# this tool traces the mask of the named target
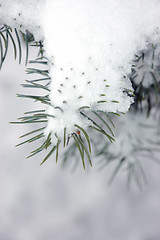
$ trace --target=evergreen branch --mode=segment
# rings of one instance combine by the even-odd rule
[[[79,142],[81,146],[81,147],[85,152],[89,161],[91,168],[92,166],[92,162],[90,156],[90,155],[87,150],[83,143],[82,138],[81,140],[80,135],[78,138],[77,134],[75,134],[77,139]],[[84,153],[83,154],[84,156]]]
[[[84,170],[85,170],[85,166],[84,157],[84,153],[81,148],[77,137],[75,133],[72,134],[72,135],[75,142],[79,151],[81,157]]]
[[[114,137],[113,131],[112,130],[108,124],[97,112],[93,111],[92,111],[102,122],[106,125],[110,132],[113,137]]]
[[[22,55],[21,41],[20,40],[17,29],[15,27],[15,32],[17,39],[19,50],[19,65],[21,63]]]
[[[133,106],[134,106],[136,110],[141,110],[141,111],[145,110],[146,107],[147,111],[147,115],[149,116],[151,109],[159,104],[160,84],[160,78],[159,65],[157,68],[157,65],[159,61],[159,49],[157,45],[153,46],[153,44],[146,52],[142,52],[139,56],[137,55],[136,54],[135,64],[132,68],[132,72],[130,75],[130,79],[132,83],[133,87],[135,91],[135,102]],[[151,63],[149,66],[148,63],[149,59]],[[143,69],[145,69],[144,73]],[[156,52],[154,51],[157,50]],[[142,79],[141,77],[142,74]]]
[[[43,46],[42,42],[37,43],[35,42],[34,41],[34,38],[32,34],[28,31],[26,31],[26,33],[21,32],[23,31],[18,31],[15,27],[14,31],[11,30],[13,29],[6,25],[3,25],[0,29],[0,57],[1,55],[0,62],[0,68],[1,68],[6,58],[8,51],[9,42],[11,41],[13,47],[14,53],[14,57],[16,60],[17,56],[17,52],[19,52],[19,64],[21,64],[22,58],[22,43],[20,42],[24,41],[25,43],[26,49],[25,64],[26,66],[28,62],[29,52],[29,43],[32,42],[33,42],[36,44],[34,45],[40,48],[40,52],[42,53],[42,46]],[[13,39],[16,38],[17,42],[17,44],[15,40]],[[22,35],[22,39],[21,37]],[[42,56],[43,58],[43,55]],[[40,61],[39,62],[40,64]]]
[[[66,145],[66,128],[64,128],[64,148]]]
[[[112,183],[120,168],[121,168],[125,161],[125,157],[123,157],[119,162],[112,175],[109,181],[109,185],[110,184]]]
[[[29,63],[32,64],[48,65],[48,59],[43,56],[44,51],[42,42],[35,42],[33,35],[26,31],[25,35],[22,31],[18,32],[17,29],[14,29],[15,35],[17,42],[14,39],[13,33],[10,27],[4,26],[0,32],[0,36],[1,62],[3,63],[7,55],[8,49],[9,40],[11,41],[13,46],[14,52],[14,57],[16,58],[19,51],[19,64],[22,60],[22,52],[21,39],[20,35],[21,35],[26,47],[26,55],[25,64]],[[32,68],[31,67],[26,69],[26,74],[39,74],[43,76],[36,79],[30,80],[26,80],[26,83],[21,86],[29,89],[32,88],[47,90],[46,91],[50,92],[49,86],[50,84],[50,80],[49,73],[48,69]],[[84,155],[85,153],[92,167],[91,156],[90,158],[91,150],[91,145],[89,137],[87,132],[79,125],[75,124],[75,126],[79,131],[83,133],[88,146],[88,151],[85,146],[80,134],[78,135],[73,132],[72,136],[81,156],[84,169],[85,169]],[[54,118],[54,116],[49,114],[45,113],[45,110],[35,110],[26,112],[24,117],[18,118],[19,121],[11,123],[26,124],[32,123],[36,124],[38,123],[46,124],[49,117]],[[21,136],[20,138],[26,137],[35,133],[40,132],[39,134],[29,139],[16,145],[19,146],[40,139],[44,136],[43,130],[45,129],[45,126],[40,128],[33,130]],[[28,98],[40,102],[46,105],[52,106],[50,100],[49,95],[40,96],[19,94],[18,93],[17,97]],[[48,137],[42,145],[31,153],[28,157],[29,158],[42,151],[50,146],[52,141],[51,138],[52,133],[49,133]],[[35,60],[28,60],[29,54],[29,46],[39,47],[40,49],[38,56]],[[52,149],[43,161],[42,164],[51,156],[56,148],[56,163],[58,160],[58,153],[59,149],[60,141],[61,140],[57,139],[57,145],[52,148]],[[110,141],[115,140],[110,136],[96,123],[91,119],[90,119],[94,125],[95,125],[99,132],[106,135]],[[63,143],[64,147],[69,145],[70,137],[66,135],[67,130],[65,127],[64,132],[64,136]],[[97,113],[95,113],[98,117],[107,127],[113,137],[113,133],[110,127],[101,116]],[[79,109],[81,115],[81,110],[86,109],[90,109],[90,106],[84,106]],[[53,107],[63,112],[63,110],[58,106]],[[5,53],[3,50],[3,46],[5,46]],[[89,118],[84,114],[85,117]],[[32,42],[32,44],[28,43]]]
[[[16,147],[17,147],[26,143],[30,143],[36,140],[38,140],[43,137],[44,137],[44,134],[42,133],[39,134],[27,140],[16,145]]]
[[[54,152],[56,150],[57,146],[54,146],[51,150],[43,160],[40,165],[44,164],[48,159],[50,156],[51,158],[51,156]]]
[[[91,146],[89,137],[87,133],[83,128],[76,124],[75,123],[75,127],[76,127],[81,130],[86,138],[86,139],[88,143],[89,151],[91,155]]]
[[[0,69],[1,69],[3,62],[3,48],[1,38],[0,39],[0,50],[1,54],[0,63]]]
[[[56,164],[58,160],[58,154],[59,146],[60,142],[58,138],[58,140],[56,148]]]
[[[22,138],[37,132],[45,129],[45,127],[43,127],[38,129],[37,129],[29,132],[19,137],[20,138]]]
[[[80,112],[82,116],[86,117],[86,118],[92,122],[96,127],[90,125],[89,127],[94,129],[103,134],[108,138],[110,142],[115,141],[114,138],[113,138],[108,134],[106,133],[104,129],[100,126],[92,119],[88,116],[82,112]]]

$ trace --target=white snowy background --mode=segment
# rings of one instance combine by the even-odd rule
[[[9,124],[9,121],[15,121],[17,117],[22,116],[24,112],[33,109],[33,102],[28,100],[16,98],[16,93],[22,93],[23,89],[19,85],[24,82],[25,76],[23,63],[20,67],[13,59],[13,54],[10,54],[0,73],[0,109],[1,113],[0,122],[0,225],[0,240],[88,240],[160,240],[160,232],[160,170],[159,166],[150,160],[145,162],[144,168],[148,179],[148,184],[142,192],[133,187],[127,192],[126,185],[125,171],[121,171],[111,186],[108,186],[108,180],[111,174],[112,167],[108,167],[101,171],[97,171],[96,162],[93,167],[85,172],[80,164],[78,168],[73,174],[70,168],[62,169],[60,166],[61,158],[56,166],[54,157],[52,157],[42,166],[39,165],[44,156],[37,156],[31,159],[25,159],[28,153],[33,150],[33,145],[27,145],[17,148],[13,147],[19,142],[18,137],[29,130],[29,126],[15,125]]]

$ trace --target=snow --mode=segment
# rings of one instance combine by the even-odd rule
[[[43,39],[43,32],[42,28],[39,23],[39,17],[42,13],[45,1],[41,0],[33,0],[35,1],[29,0],[22,0],[24,1],[18,0],[1,0],[0,3],[0,23],[8,25],[11,27],[19,29],[25,33],[26,29],[30,31],[32,33],[34,33],[34,36],[37,41]]]
[[[32,160],[23,160],[27,152],[33,151],[33,146],[25,145],[24,148],[14,149],[14,147],[17,137],[27,132],[30,126],[15,126],[8,124],[8,122],[14,119],[33,106],[31,102],[27,105],[25,99],[19,99],[15,98],[15,94],[21,90],[19,86],[24,76],[24,69],[22,68],[20,73],[18,63],[11,61],[11,55],[9,55],[8,60],[0,73],[1,123],[1,132],[0,157],[1,161],[0,176],[0,190],[1,194],[0,203],[0,239],[32,240],[44,240],[48,239],[65,240],[77,239],[91,240],[95,240],[99,239],[104,240],[134,240],[149,239],[160,240],[160,234],[159,226],[160,218],[160,209],[159,205],[160,193],[159,182],[160,180],[159,167],[150,160],[149,165],[144,157],[145,169],[149,176],[149,184],[146,189],[141,192],[132,189],[128,193],[124,185],[126,180],[123,175],[127,172],[122,170],[112,186],[108,187],[107,184],[110,173],[110,168],[100,172],[97,172],[94,165],[91,172],[83,171],[81,167],[73,174],[66,169],[64,171],[55,165],[54,158],[42,167],[37,168],[37,162],[40,163],[39,155]],[[127,124],[128,129],[133,129],[132,134],[135,132],[134,136],[140,135],[137,132],[137,125],[131,128],[131,123],[133,123],[133,113],[129,120],[124,122]],[[11,0],[10,4],[17,2]],[[146,117],[142,121],[146,121]],[[159,157],[159,152],[156,156]],[[150,128],[152,137],[152,130]]]
[[[131,70],[131,65],[133,64],[134,54],[143,49],[146,49],[149,42],[155,43],[159,41],[159,29],[160,17],[159,13],[160,7],[160,2],[157,0],[148,1],[144,0],[121,1],[117,0],[112,1],[106,0],[72,0],[68,1],[64,0],[28,1],[14,1],[8,0],[1,3],[1,21],[16,27],[19,25],[29,29],[35,36],[36,40],[44,39],[46,55],[49,60],[50,76],[52,80],[50,87],[50,98],[53,106],[49,107],[46,111],[56,117],[48,119],[48,125],[45,132],[47,136],[50,131],[52,132],[52,143],[56,144],[57,139],[55,133],[61,140],[63,137],[63,133],[65,126],[67,129],[67,134],[72,133],[75,129],[74,125],[77,124],[85,128],[91,123],[80,114],[80,109],[86,105],[91,110],[100,110],[108,112],[126,112],[133,101],[123,90],[128,89],[132,90],[131,84],[127,76]],[[13,11],[10,10],[12,5]]]

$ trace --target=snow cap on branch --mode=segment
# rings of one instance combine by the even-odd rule
[[[51,114],[55,118],[49,118],[46,130],[46,134],[52,131],[52,140],[55,144],[57,140],[56,135],[59,139],[63,138],[63,134],[64,128],[67,128],[67,134],[75,131],[74,123],[86,128],[90,122],[80,114],[82,108],[93,110],[97,110],[111,112],[126,112],[132,102],[132,98],[127,95],[126,90],[132,90],[131,84],[127,76],[130,72],[135,53],[146,48],[149,42],[157,42],[159,38],[160,11],[160,0],[130,0],[112,0],[54,0],[18,1],[4,0],[0,8],[2,13],[0,18],[4,20],[6,24],[10,24],[14,26],[22,25],[33,33],[37,41],[44,36],[45,51],[50,63],[50,76],[52,80],[50,87],[50,97],[52,106],[47,109],[47,113]],[[13,11],[8,10],[13,6]],[[7,7],[9,3],[10,8]]]

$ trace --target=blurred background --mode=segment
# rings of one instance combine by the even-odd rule
[[[89,240],[160,240],[160,169],[158,165],[152,161],[144,161],[144,169],[148,179],[148,183],[141,192],[136,185],[127,190],[126,185],[126,171],[121,169],[112,184],[108,186],[108,181],[114,166],[110,166],[98,171],[96,157],[93,161],[93,167],[84,171],[81,163],[74,172],[71,167],[65,168],[61,168],[61,159],[60,157],[57,165],[53,156],[44,165],[39,166],[44,157],[43,153],[27,160],[26,157],[33,149],[33,144],[27,144],[15,149],[15,145],[19,143],[18,137],[30,130],[30,126],[18,125],[9,124],[10,121],[16,121],[18,117],[22,116],[24,112],[34,108],[32,101],[24,99],[17,98],[16,94],[24,91],[20,85],[26,79],[24,63],[20,65],[13,58],[12,48],[10,51],[0,73],[0,162],[0,240]]]

